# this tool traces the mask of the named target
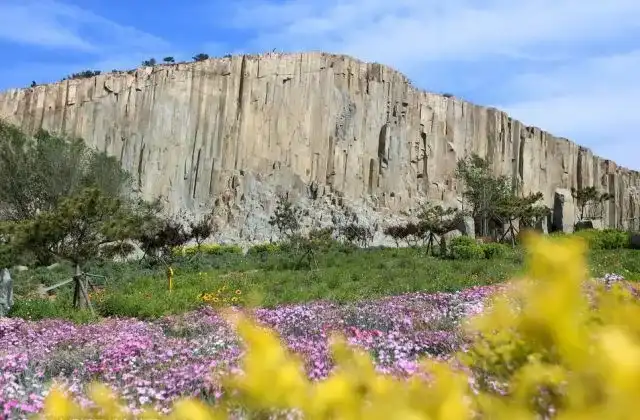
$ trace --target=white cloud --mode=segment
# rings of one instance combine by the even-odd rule
[[[403,68],[438,60],[469,60],[482,59],[489,55],[547,59],[548,48],[553,48],[552,56],[565,56],[564,48],[573,44],[626,35],[631,30],[640,31],[640,3],[636,0],[611,0],[607,2],[585,2],[574,0],[524,0],[517,2],[502,0],[451,0],[444,2],[437,0],[397,0],[393,2],[378,0],[346,0],[312,1],[296,0],[285,2],[253,1],[237,1],[230,23],[236,27],[258,29],[253,42],[264,49],[275,43],[282,48],[301,49],[318,48],[354,54],[367,60],[390,61]]]
[[[45,8],[40,9],[16,2],[0,4],[0,39],[21,44],[36,45],[47,47],[63,47],[87,51],[92,50],[93,46],[86,42],[73,29],[66,26]]]
[[[543,72],[522,74],[515,76],[508,85],[511,89],[514,99],[497,106],[506,110],[516,118],[533,123],[557,135],[565,136],[591,148],[601,156],[612,159],[622,165],[640,169],[640,142],[638,138],[640,131],[640,120],[637,109],[640,96],[640,83],[637,77],[637,70],[640,66],[640,49],[628,53],[601,57],[589,58]]]
[[[32,53],[27,60],[13,60],[10,56],[7,63],[0,68],[0,82],[3,88],[25,86],[32,78],[39,83],[53,82],[72,73],[87,69],[95,69],[105,71],[135,68],[145,59],[152,57],[159,59],[170,54],[171,45],[164,39],[129,26],[123,25],[105,18],[85,9],[58,0],[0,0],[0,41],[31,47],[47,48],[60,54],[47,59]],[[30,80],[25,80],[26,73]]]
[[[634,110],[640,89],[636,74],[640,64],[640,3],[636,0],[610,0],[606,2],[567,0],[450,0],[446,2],[435,0],[334,0],[323,1],[295,0],[284,1],[241,0],[233,3],[232,14],[226,23],[236,28],[257,31],[247,45],[254,50],[320,50],[349,54],[361,59],[387,64],[402,71],[424,88],[461,94],[479,104],[495,104],[529,125],[535,125],[590,147],[597,153],[625,165],[640,168],[640,142],[635,141],[635,133],[640,132],[640,122]]]
[[[3,0],[0,4],[0,40],[27,45],[81,51],[103,55],[124,50],[149,50],[153,51],[167,49],[168,43],[160,38],[128,26],[122,25],[95,14],[89,11],[69,4],[54,0]]]

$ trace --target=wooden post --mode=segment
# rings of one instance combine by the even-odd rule
[[[84,284],[84,277],[80,268],[77,263],[75,267],[74,281],[75,285],[74,292],[74,305],[79,309],[85,309],[88,305],[88,296],[86,296],[86,289]]]
[[[86,277],[82,271],[77,263],[75,267],[74,282],[75,286],[74,293],[74,306],[79,309],[84,309],[88,307],[90,309],[91,313],[95,315],[95,312],[93,306],[90,301],[88,293],[88,289]]]
[[[172,291],[173,287],[173,277],[174,273],[172,268],[169,266],[167,269],[168,288],[170,292]]]
[[[0,316],[6,316],[13,305],[13,282],[9,271],[6,267],[0,270]]]

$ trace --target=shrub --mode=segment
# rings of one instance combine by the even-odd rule
[[[450,248],[451,256],[455,259],[469,260],[470,259],[480,259],[485,258],[485,253],[483,247],[473,238],[466,236],[459,236],[451,240]]]
[[[78,73],[74,73],[69,76],[68,75],[68,79],[82,79],[89,78],[100,75],[102,71],[94,70],[85,70]]]
[[[606,229],[601,231],[592,229],[586,229],[575,233],[575,235],[584,238],[587,242],[590,249],[622,249],[630,247],[630,235],[628,232],[611,229]]]
[[[480,244],[481,249],[483,250],[484,256],[486,259],[500,258],[504,257],[510,251],[509,247],[503,244],[497,243],[486,243],[484,244]]]
[[[281,246],[275,243],[265,243],[263,244],[259,244],[252,247],[248,250],[248,255],[265,254],[273,254],[277,253],[281,251]]]
[[[301,227],[301,223],[302,211],[299,206],[293,204],[289,197],[288,193],[280,195],[277,199],[276,206],[272,215],[269,221],[269,224],[277,229],[282,238],[289,239],[297,235]]]
[[[103,259],[109,260],[113,260],[117,258],[125,258],[136,250],[135,246],[131,243],[122,241],[118,241],[113,243],[108,243],[100,247],[99,256]]]
[[[197,246],[201,246],[204,242],[214,234],[216,230],[216,227],[210,214],[196,221],[189,222],[190,235],[196,242]]]
[[[359,225],[355,223],[350,223],[345,226],[340,227],[339,232],[345,239],[349,244],[355,245],[359,245],[363,247],[367,248],[370,242],[373,240],[375,232],[373,228],[368,226]]]
[[[138,239],[145,254],[148,255],[165,257],[174,256],[173,250],[183,246],[192,239],[191,233],[187,231],[182,223],[175,218],[160,218],[157,214],[153,214],[158,208],[150,208],[151,215],[147,225],[140,229],[140,233]]]
[[[242,254],[244,253],[241,247],[234,245],[206,244],[199,246],[195,245],[176,247],[172,249],[172,254],[175,256],[190,256],[199,254],[210,255]]]
[[[403,225],[390,226],[384,229],[383,233],[393,238],[398,247],[400,241],[404,241],[409,246],[417,246],[419,240],[424,240],[425,236],[428,232],[424,223],[417,223],[409,222]]]

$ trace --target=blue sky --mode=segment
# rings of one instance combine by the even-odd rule
[[[0,0],[0,50],[4,58],[0,71],[0,90],[26,86],[33,80],[42,83],[58,80],[70,73],[86,69],[108,70],[133,68],[148,57],[186,59],[202,51],[212,56],[246,52],[323,50],[387,64],[407,74],[417,87],[436,92],[448,92],[479,104],[499,107],[527,124],[534,125],[592,148],[596,153],[628,167],[640,168],[640,0],[579,1],[575,0],[339,0],[235,0],[231,1],[193,0],[177,1],[163,0]]]

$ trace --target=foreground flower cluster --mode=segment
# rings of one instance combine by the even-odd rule
[[[214,402],[223,395],[218,373],[236,371],[243,349],[234,328],[215,309],[205,308],[198,311],[153,322],[145,322],[132,319],[113,319],[90,325],[77,325],[61,320],[30,322],[18,319],[0,318],[0,414],[17,418],[42,410],[44,399],[54,383],[64,386],[79,404],[88,405],[87,385],[96,380],[115,390],[134,413],[146,404],[166,413],[174,399],[183,396],[194,396]],[[333,365],[328,343],[331,332],[342,332],[350,344],[364,349],[375,358],[379,371],[404,377],[416,373],[418,357],[425,355],[444,358],[454,353],[463,342],[458,325],[465,316],[480,312],[487,297],[495,292],[495,288],[484,287],[450,294],[410,294],[350,305],[338,305],[326,302],[255,310],[253,315],[263,325],[277,331],[288,348],[302,357],[309,377],[313,379],[325,378]]]
[[[146,403],[159,405],[182,392],[216,403],[206,405],[196,399],[182,399],[172,405],[171,418],[216,419],[253,413],[264,419],[266,411],[300,415],[307,419],[343,418],[348,419],[469,419],[473,418],[526,419],[557,417],[563,419],[626,419],[640,407],[640,304],[616,277],[584,290],[586,275],[582,242],[563,238],[552,240],[533,237],[530,247],[531,276],[500,292],[491,306],[483,307],[483,299],[496,290],[476,289],[453,295],[409,295],[344,308],[322,303],[309,306],[256,311],[258,325],[236,310],[226,313],[224,321],[211,313],[199,313],[151,324],[128,321],[112,321],[102,326],[80,327],[51,323],[60,332],[66,328],[78,348],[94,350],[90,364],[57,376],[67,379],[72,395],[65,395],[59,386],[52,389],[45,400],[44,418],[122,418],[132,413],[131,408]],[[14,355],[6,364],[15,370],[5,379],[20,399],[18,410],[36,409],[42,402],[37,393],[45,379],[51,376],[51,356],[70,341],[67,337],[56,340],[35,325],[16,324],[14,334],[37,341],[49,336],[50,345],[38,348],[49,356],[32,352],[23,357]],[[338,328],[347,339],[334,339],[331,359],[327,352],[327,332]],[[114,388],[129,406],[119,405],[109,387]],[[478,313],[472,323],[459,324],[463,316]],[[293,353],[284,348],[273,330],[279,333]],[[111,330],[107,338],[97,336],[100,328]],[[247,349],[240,348],[234,330],[242,337]],[[96,379],[104,385],[81,386]],[[148,409],[141,413],[148,417],[158,416]],[[16,403],[9,401],[4,404],[14,411]],[[348,343],[357,345],[364,351],[355,351]],[[86,401],[85,389],[90,395],[92,402]]]

